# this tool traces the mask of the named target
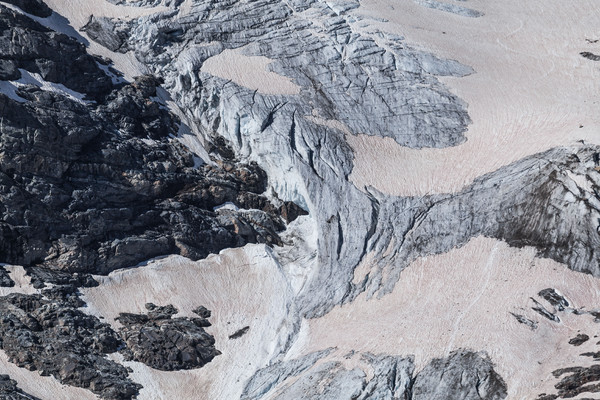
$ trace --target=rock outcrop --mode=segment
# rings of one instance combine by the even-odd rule
[[[0,94],[2,114],[0,176],[2,211],[0,255],[2,261],[25,265],[43,265],[49,268],[77,272],[107,273],[115,269],[132,265],[158,255],[177,253],[196,259],[225,248],[258,242],[280,244],[277,233],[283,227],[278,208],[262,195],[266,188],[266,175],[254,164],[236,164],[234,160],[224,160],[198,168],[192,154],[171,136],[178,132],[178,121],[154,99],[159,80],[149,76],[140,77],[132,84],[115,86],[80,44],[70,37],[51,32],[23,16],[4,8],[2,14],[5,25],[0,45],[8,50],[2,55],[15,62],[18,74],[40,73],[41,78],[59,83],[73,90],[81,90],[96,102],[82,102],[58,92],[45,91],[35,86],[18,86],[18,99]],[[215,207],[227,202],[233,202],[240,210],[212,211]],[[13,55],[17,47],[26,49],[28,64]],[[47,47],[41,42],[65,48],[65,52],[53,50],[46,57]],[[17,31],[21,43],[15,43],[9,36]],[[71,64],[84,70],[78,74],[68,69]],[[63,63],[63,59],[82,59],[77,63]],[[43,64],[49,72],[42,72],[38,64]]]
[[[76,289],[70,286],[56,286],[41,292],[46,298],[41,295],[13,294],[0,298],[0,347],[9,357],[10,361],[21,367],[36,371],[45,376],[51,375],[63,383],[88,389],[106,399],[131,399],[137,394],[140,386],[129,379],[127,369],[118,363],[108,360],[104,355],[116,352],[123,343],[109,325],[77,309],[85,304],[76,295]]]
[[[121,336],[127,345],[127,350],[124,351],[126,358],[141,362],[156,369],[167,371],[198,368],[203,366],[221,353],[215,347],[215,338],[205,332],[204,328],[211,325],[206,318],[210,317],[210,311],[202,310],[200,318],[171,318],[179,311],[171,305],[161,307],[148,302],[147,306],[148,314],[139,314],[121,313],[117,319],[123,326],[120,331]]]
[[[412,358],[406,358],[365,353],[359,357],[368,367],[348,369],[340,361],[324,361],[317,363],[318,359],[325,359],[330,353],[330,349],[319,352],[312,353],[299,359],[277,363],[259,371],[249,382],[241,399],[245,400],[258,399],[269,393],[282,400],[299,398],[315,400],[325,400],[329,399],[348,400],[354,399],[403,400],[445,400],[449,399],[464,400],[501,400],[507,397],[506,385],[502,379],[494,370],[493,365],[488,356],[470,351],[460,351],[452,353],[446,358],[433,360],[422,370],[415,374],[414,362]],[[371,370],[371,377],[366,375],[365,370]],[[348,358],[355,356],[349,353]]]
[[[41,400],[27,393],[26,393],[17,386],[17,382],[11,379],[10,379],[9,375],[2,374],[0,377],[0,399],[5,400]]]
[[[15,284],[13,280],[11,279],[9,274],[7,270],[2,266],[0,266],[0,287],[13,287]]]
[[[433,360],[416,377],[412,390],[412,400],[442,400],[451,399],[478,400],[482,399],[489,400],[498,400],[505,399],[507,395],[507,387],[502,378],[494,371],[491,361],[486,355],[465,351],[455,351],[446,358]]]

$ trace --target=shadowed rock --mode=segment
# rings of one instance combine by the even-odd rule
[[[215,349],[215,342],[214,337],[205,332],[204,327],[211,326],[207,319],[201,318],[171,318],[179,311],[171,305],[160,307],[148,302],[145,307],[149,310],[148,315],[140,314],[121,313],[117,319],[123,326],[119,332],[127,345],[127,349],[123,351],[127,359],[138,361],[157,369],[167,371],[198,368],[203,366],[221,353]]]
[[[1,374],[0,377],[0,399],[5,400],[40,400],[40,399],[22,391],[17,385],[17,381],[10,379],[9,375]]]
[[[0,266],[0,287],[13,287],[15,286],[15,282],[11,279],[9,274],[7,270],[6,270],[4,266]]]
[[[62,383],[89,389],[103,398],[112,399],[130,399],[136,395],[140,387],[129,379],[127,370],[123,366],[105,358],[106,354],[113,353],[122,345],[122,341],[109,325],[100,322],[96,317],[88,315],[77,309],[85,304],[75,295],[75,287],[55,287],[44,293],[46,300],[40,295],[13,294],[0,298],[0,347],[8,356],[10,361],[21,367],[38,371],[43,376],[52,375]]]

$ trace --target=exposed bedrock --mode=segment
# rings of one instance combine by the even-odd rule
[[[284,226],[280,212],[288,222],[304,212],[288,202],[270,201],[261,194],[266,190],[267,176],[255,163],[238,164],[235,159],[223,157],[210,165],[204,164],[174,138],[180,122],[157,101],[157,87],[161,81],[151,76],[139,76],[133,83],[114,85],[95,60],[86,54],[84,46],[69,37],[51,32],[18,13],[0,6],[1,45],[10,49],[2,56],[17,61],[17,72],[34,80],[4,82],[15,92],[9,95],[0,93],[0,152],[0,210],[2,214],[0,225],[0,261],[14,264],[39,265],[71,272],[107,273],[114,269],[130,266],[158,255],[178,253],[197,260],[225,248],[254,243],[281,244],[278,233]],[[27,63],[19,61],[20,55],[9,52],[18,47],[25,48]],[[73,90],[82,89],[93,101],[84,101]],[[40,88],[46,80],[57,83],[51,91]],[[213,210],[224,203],[231,203],[236,207]],[[78,65],[78,70],[63,70],[59,66]],[[56,46],[51,58],[45,58],[49,47]],[[43,73],[38,65],[57,73],[53,75]],[[81,59],[76,63],[64,63],[63,59]],[[113,91],[107,93],[103,83]]]
[[[35,16],[43,18],[48,17],[54,12],[41,0],[5,0],[5,2],[14,5],[18,7],[27,13],[31,14]]]
[[[86,52],[84,44],[77,41],[66,35],[53,31],[24,15],[0,4],[0,80],[16,80],[23,77],[20,69],[39,74],[43,80],[63,85],[68,88],[86,95],[92,99],[96,99],[108,93],[113,87],[111,80],[98,66],[94,58]],[[16,1],[12,3],[23,8],[27,11],[30,7],[41,12],[44,8],[37,8],[34,1]]]
[[[116,352],[123,342],[109,325],[77,309],[84,304],[76,295],[76,289],[72,286],[56,286],[42,291],[42,295],[33,295],[13,294],[0,298],[0,348],[8,355],[9,360],[21,367],[37,371],[44,376],[52,375],[62,383],[85,388],[108,399],[130,399],[136,395],[140,386],[129,379],[126,367],[105,358],[106,354]]]
[[[305,355],[298,359],[276,363],[259,371],[248,383],[242,396],[242,400],[253,400],[262,398],[268,394],[277,399],[286,400],[301,398],[305,399],[322,400],[334,399],[341,400],[359,399],[398,400],[501,400],[507,397],[506,384],[494,370],[492,362],[486,354],[469,351],[456,351],[445,358],[432,360],[424,369],[415,374],[413,359],[400,357],[365,353],[360,355],[348,354],[346,358],[359,357],[360,361],[356,367],[350,368],[341,361],[326,361],[331,349]],[[368,376],[366,370],[373,371]]]
[[[475,400],[500,400],[507,397],[507,387],[502,378],[494,371],[493,366],[487,355],[461,350],[453,353],[446,358],[433,360],[421,371],[417,375],[412,388],[412,400],[443,400],[452,399]]]
[[[141,362],[154,368],[167,371],[198,368],[209,362],[220,353],[215,347],[215,339],[203,329],[211,325],[206,318],[210,317],[210,312],[201,306],[198,312],[205,317],[194,318],[171,317],[179,311],[171,305],[161,307],[148,302],[146,306],[149,314],[139,314],[121,313],[117,319],[123,326],[119,331],[128,348],[124,351],[126,358]]]
[[[27,393],[26,393],[18,387],[17,382],[12,379],[11,380],[9,375],[2,374],[0,377],[0,400],[41,400]]]
[[[0,287],[11,287],[15,286],[15,283],[11,278],[8,272],[5,268],[5,267],[0,265]]]
[[[484,176],[458,194],[400,198],[389,196],[368,188],[358,189],[346,180],[352,169],[353,152],[344,139],[345,134],[362,133],[393,137],[399,144],[412,147],[442,147],[460,144],[469,119],[463,103],[438,82],[436,75],[463,75],[471,71],[468,67],[408,48],[399,37],[368,29],[352,11],[359,4],[348,0],[332,4],[316,1],[297,1],[292,3],[227,1],[215,7],[207,2],[195,2],[189,13],[181,16],[175,10],[129,21],[130,47],[139,59],[165,79],[165,86],[207,138],[222,136],[242,158],[257,161],[269,174],[269,184],[280,198],[295,202],[310,211],[317,235],[315,266],[303,266],[304,281],[298,285],[298,302],[304,316],[319,317],[336,304],[352,300],[361,291],[384,294],[392,289],[402,269],[419,256],[443,253],[479,234],[502,239],[515,246],[535,246],[541,255],[564,263],[574,270],[600,275],[597,253],[598,239],[598,171],[594,171],[597,147],[557,148],[519,161]],[[299,88],[298,95],[267,95],[200,71],[204,61],[228,48],[244,47],[243,54],[266,56],[273,60],[270,70],[291,78]],[[355,267],[372,251],[377,264],[366,276],[354,277]]]

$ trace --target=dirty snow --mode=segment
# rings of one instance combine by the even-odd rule
[[[261,367],[283,347],[291,330],[291,291],[270,249],[262,245],[248,245],[243,248],[227,250],[195,263],[182,257],[174,256],[152,261],[143,267],[116,271],[105,277],[96,277],[100,283],[99,287],[82,289],[91,314],[102,315],[116,328],[119,324],[113,319],[121,312],[145,312],[144,303],[151,302],[161,305],[172,304],[180,310],[180,315],[192,316],[191,310],[201,304],[212,311],[211,326],[206,330],[215,336],[217,349],[223,353],[201,369],[171,372],[157,371],[137,362],[123,363],[133,368],[132,379],[145,386],[140,393],[140,399],[232,399],[239,398],[245,382],[257,368]],[[246,326],[250,327],[246,334],[236,339],[229,339],[229,335]]]
[[[249,56],[244,54],[243,49],[226,49],[219,54],[209,58],[202,64],[201,71],[232,81],[240,85],[257,91],[264,94],[272,94],[291,95],[298,94],[300,90],[299,86],[295,85],[290,78],[285,77],[269,70],[269,65],[272,61],[268,58],[263,56]]]
[[[503,1],[481,0],[466,4],[484,13],[480,18],[468,18],[422,6],[410,1],[388,0],[364,0],[356,12],[373,17],[385,17],[390,23],[372,23],[383,30],[402,35],[411,46],[433,52],[437,56],[458,61],[473,68],[475,73],[465,77],[445,77],[439,78],[456,94],[468,103],[468,111],[473,121],[464,144],[446,149],[410,149],[399,146],[392,139],[363,135],[347,135],[348,141],[355,150],[354,169],[350,178],[360,189],[369,184],[384,192],[397,195],[417,195],[458,191],[477,177],[529,155],[560,145],[571,145],[580,140],[600,144],[600,114],[596,111],[600,100],[600,65],[579,55],[583,51],[600,52],[600,43],[588,42],[599,38],[600,14],[595,0],[564,2],[559,0]]]

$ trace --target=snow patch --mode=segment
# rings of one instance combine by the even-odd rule
[[[537,258],[535,248],[511,248],[506,243],[493,239],[478,237],[461,247],[444,254],[420,258],[404,270],[392,293],[378,299],[367,300],[364,293],[353,302],[336,308],[323,317],[306,321],[309,326],[302,329],[305,345],[298,344],[303,354],[329,347],[336,347],[341,351],[352,351],[405,355],[414,354],[417,371],[434,358],[447,356],[453,349],[468,348],[487,351],[494,362],[496,370],[507,382],[510,399],[530,399],[545,391],[550,392],[555,381],[551,374],[553,370],[571,365],[594,362],[578,356],[585,351],[595,351],[595,341],[575,350],[567,341],[578,331],[590,334],[598,330],[593,316],[560,313],[561,323],[552,322],[531,310],[531,299],[542,289],[553,288],[568,297],[574,308],[597,309],[600,305],[600,295],[597,278],[569,270],[566,266],[551,260]],[[534,331],[519,322],[511,313],[519,314],[539,323]]]
[[[109,65],[105,65],[98,62],[97,63],[98,67],[108,76],[111,78],[113,84],[117,85],[119,84],[126,83],[126,81],[123,77],[116,74],[112,71],[111,72],[111,68]]]
[[[26,273],[25,269],[21,266],[2,264],[2,265],[8,272],[11,279],[15,282],[15,286],[11,287],[0,287],[0,296],[5,296],[9,294],[14,293],[31,294],[40,293],[40,289],[36,289],[32,286],[30,277]]]
[[[43,79],[40,74],[30,72],[23,69],[19,69],[22,75],[20,79],[16,81],[11,82],[17,86],[32,85],[37,86],[43,90],[59,93],[73,100],[83,104],[88,104],[93,102],[85,100],[84,99],[86,95],[68,88],[62,84],[58,83],[49,82]]]
[[[468,111],[472,121],[464,144],[444,149],[410,149],[401,147],[391,139],[365,135],[348,136],[348,141],[355,152],[354,168],[350,177],[357,187],[372,186],[385,193],[402,196],[458,192],[477,177],[530,155],[559,146],[572,145],[579,140],[600,145],[600,116],[597,112],[597,100],[600,89],[600,71],[595,63],[580,56],[580,51],[596,51],[595,45],[584,39],[597,37],[600,15],[597,11],[597,3],[588,1],[571,4],[558,0],[521,2],[517,0],[498,1],[484,0],[477,2],[477,8],[485,14],[479,18],[463,18],[457,23],[458,16],[424,7],[411,1],[383,0],[364,0],[356,13],[365,16],[379,16],[389,19],[389,23],[370,23],[383,31],[403,35],[408,45],[428,51],[443,59],[454,59],[473,68],[475,73],[461,78],[439,77],[457,95],[468,103]]]
[[[18,90],[19,86],[19,85],[9,81],[0,81],[0,93],[4,94],[13,100],[17,101],[22,103],[28,101],[19,96],[16,92]],[[1,130],[1,123],[0,125],[0,132]]]
[[[82,288],[83,299],[94,312],[105,317],[105,321],[118,329],[118,323],[113,319],[121,312],[144,312],[144,303],[151,302],[161,305],[172,304],[179,309],[182,315],[193,316],[191,310],[202,304],[213,312],[209,320],[213,324],[206,331],[215,336],[217,349],[223,353],[204,367],[194,370],[168,372],[155,370],[139,363],[122,363],[133,368],[132,379],[144,385],[139,398],[148,399],[238,399],[246,382],[258,368],[263,367],[281,351],[294,331],[294,309],[291,290],[272,251],[264,245],[248,245],[242,248],[225,250],[204,260],[195,262],[180,256],[172,256],[150,262],[145,267],[115,271],[108,275],[95,277],[101,285],[95,288]],[[246,334],[234,340],[229,339],[229,335],[246,326],[250,327]]]
[[[270,70],[269,65],[273,62],[269,58],[261,56],[249,56],[244,54],[242,49],[226,49],[219,54],[209,58],[202,64],[201,71],[225,79],[230,80],[240,85],[257,91],[264,94],[268,94],[295,95],[300,93],[300,87],[293,83],[291,79],[280,75]]]
[[[227,202],[220,205],[213,207],[213,211],[217,212],[218,211],[223,209],[237,211],[240,209],[236,205],[231,202]]]

